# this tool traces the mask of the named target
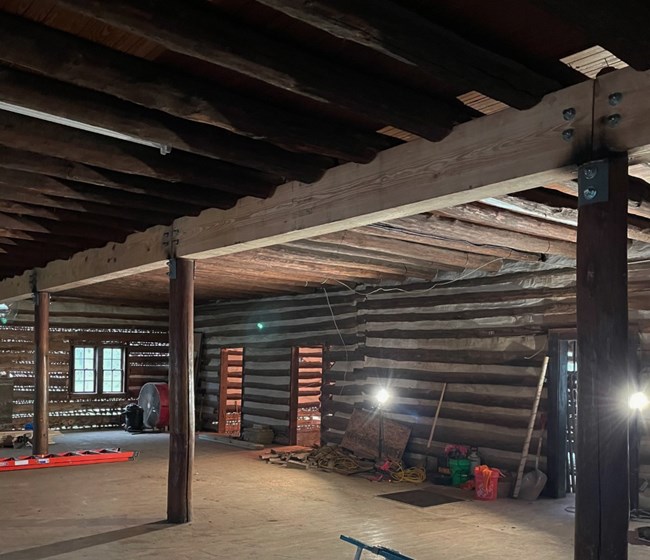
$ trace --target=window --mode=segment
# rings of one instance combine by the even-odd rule
[[[72,369],[72,392],[76,394],[124,394],[126,384],[126,348],[120,347],[74,346],[73,350]]]

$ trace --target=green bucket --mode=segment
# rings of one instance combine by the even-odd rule
[[[466,482],[470,476],[470,471],[471,461],[468,459],[449,459],[448,462],[452,478],[452,486],[459,486]]]

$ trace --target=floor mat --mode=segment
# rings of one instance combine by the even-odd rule
[[[378,495],[380,497],[397,501],[418,507],[429,507],[463,501],[465,500],[444,495],[428,490],[412,490],[408,491]]]

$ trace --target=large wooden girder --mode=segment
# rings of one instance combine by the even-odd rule
[[[600,149],[629,150],[632,162],[650,161],[650,113],[647,108],[650,91],[650,74],[626,69],[548,95],[536,106],[526,111],[508,110],[457,126],[448,137],[436,144],[420,139],[382,152],[369,164],[347,164],[331,169],[318,181],[310,185],[294,182],[283,184],[268,200],[242,199],[230,210],[206,210],[199,216],[176,219],[171,227],[158,226],[132,235],[123,243],[110,243],[106,247],[82,252],[65,261],[54,261],[36,271],[38,290],[56,292],[164,267],[172,246],[178,257],[202,259],[285,243],[502,195],[573,178],[576,164],[591,158],[592,139],[597,138]],[[28,298],[32,292],[32,274],[28,273],[0,282],[0,302]],[[608,101],[612,92],[621,94],[621,103],[613,107]],[[575,110],[575,118],[564,120],[568,108]],[[620,115],[613,127],[610,116]]]

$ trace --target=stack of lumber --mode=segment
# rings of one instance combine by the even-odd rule
[[[375,467],[374,461],[358,458],[353,453],[336,446],[326,446],[318,448],[307,448],[299,446],[292,446],[278,449],[274,449],[260,455],[260,459],[269,463],[291,468],[307,469],[313,468],[328,472],[334,472],[347,475],[373,471]]]

